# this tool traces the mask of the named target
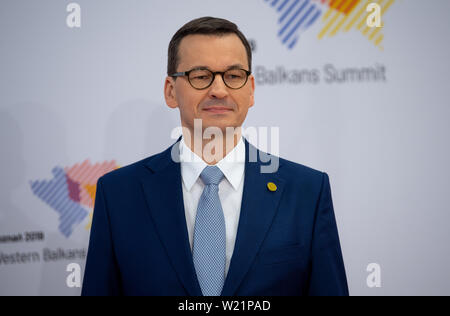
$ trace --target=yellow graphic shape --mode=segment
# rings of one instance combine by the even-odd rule
[[[96,185],[86,184],[84,185],[83,186],[84,190],[87,192],[91,200],[92,205],[94,204],[95,200],[96,189]]]
[[[90,212],[89,215],[89,221],[87,225],[86,224],[85,229],[89,231],[90,230],[92,226],[93,212]]]
[[[384,36],[381,32],[381,29],[385,26],[371,28],[366,24],[368,16],[372,13],[365,10],[370,3],[377,3],[381,9],[381,19],[391,6],[395,0],[342,0],[328,0],[329,8],[322,18],[324,25],[319,33],[318,38],[321,39],[326,36],[331,37],[335,36],[340,31],[347,32],[352,29],[357,30],[371,42],[381,49]]]
[[[85,184],[83,187],[83,188],[88,194],[89,195],[93,205],[95,201],[96,189],[96,185]],[[90,230],[91,229],[93,214],[93,212],[90,212],[89,217],[89,221],[88,223],[85,227],[86,230]]]

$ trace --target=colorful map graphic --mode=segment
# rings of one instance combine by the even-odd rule
[[[80,164],[76,164],[70,167],[63,168],[58,166],[52,169],[53,178],[50,180],[42,180],[30,181],[32,192],[55,211],[59,214],[59,230],[67,239],[73,232],[74,228],[78,225],[91,213],[94,207],[97,179],[107,173],[120,167],[117,164],[114,160],[101,163],[91,164],[89,160],[86,160]]]
[[[326,36],[331,37],[335,36],[339,31],[347,32],[353,29],[361,32],[368,40],[372,42],[381,49],[384,35],[381,33],[382,27],[370,28],[366,23],[367,19],[371,12],[366,11],[367,6],[371,3],[375,3],[379,5],[381,9],[381,18],[394,2],[394,0],[293,0],[263,0],[279,13],[278,23],[281,29],[278,32],[278,36],[284,45],[291,49],[297,44],[301,34],[307,30],[317,21],[322,17],[323,26],[317,37],[321,39]]]

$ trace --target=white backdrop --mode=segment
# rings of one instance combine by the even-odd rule
[[[237,24],[254,45],[253,71],[256,77],[256,104],[249,112],[245,126],[280,127],[280,156],[326,172],[330,175],[333,197],[351,295],[450,295],[449,211],[450,199],[448,180],[450,175],[449,126],[450,21],[446,15],[450,10],[450,1],[391,0],[375,1],[387,9],[382,14],[383,27],[370,38],[374,29],[357,28],[364,15],[356,21],[357,13],[367,1],[346,1],[328,13],[330,3],[318,0],[136,1],[77,0],[81,10],[81,28],[69,28],[66,22],[68,1],[38,1],[10,0],[0,3],[0,146],[0,295],[79,295],[80,288],[68,288],[66,265],[78,262],[83,270],[89,234],[89,224],[96,179],[105,172],[162,151],[173,142],[169,133],[179,125],[178,111],[167,108],[163,98],[168,43],[176,30],[189,20],[206,15],[227,18]],[[368,287],[366,267],[375,262],[381,267],[381,287]],[[353,2],[357,6],[345,17]],[[341,24],[335,35],[328,35]],[[354,17],[355,23],[345,32]]]

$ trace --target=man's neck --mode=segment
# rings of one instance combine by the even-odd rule
[[[202,158],[207,164],[214,165],[216,164],[230,153],[238,144],[242,136],[240,127],[235,132],[228,135],[225,133],[221,136],[212,135],[211,139],[205,139],[202,137],[203,133],[198,137],[189,137],[183,130],[183,138],[184,142],[188,148],[198,156]],[[189,135],[195,135],[192,131]]]

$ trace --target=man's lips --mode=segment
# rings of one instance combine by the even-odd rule
[[[211,106],[203,109],[203,111],[206,111],[212,113],[225,113],[233,110],[233,109],[229,107],[219,106]]]

